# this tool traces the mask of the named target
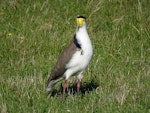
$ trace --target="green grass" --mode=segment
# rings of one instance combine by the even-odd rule
[[[150,113],[150,32],[150,10],[149,8],[150,0],[98,0],[84,0],[80,1],[50,0],[43,1],[43,0],[34,1],[16,0],[0,0],[0,105],[1,113],[20,113],[18,112],[27,113],[65,113],[69,112],[74,113]],[[54,96],[49,97],[45,90],[45,83],[56,61],[59,54],[69,43],[72,39],[76,28],[75,17],[78,15],[82,15],[87,17],[88,31],[94,47],[94,56],[89,66],[86,70],[82,82],[80,96],[78,97],[75,89],[76,77],[71,77],[69,81],[69,90],[66,95],[66,102],[61,103],[62,98],[60,85],[64,82],[62,81],[57,84],[55,88],[56,91]]]

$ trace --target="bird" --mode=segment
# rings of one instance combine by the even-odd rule
[[[86,24],[86,17],[82,16],[77,16],[76,19],[76,23],[77,25],[75,33],[73,39],[69,45],[63,50],[59,56],[57,61],[46,83],[46,91],[49,92],[51,91],[55,84],[59,81],[63,79],[65,79],[64,82],[62,96],[63,101],[64,99],[64,97],[68,82],[68,78],[69,80],[70,76],[75,75],[77,76],[77,93],[79,93],[80,89],[80,85],[82,77],[83,77],[83,73],[87,67],[91,60],[93,55],[93,47],[89,36],[87,31]]]

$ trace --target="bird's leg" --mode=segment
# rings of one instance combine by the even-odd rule
[[[62,101],[64,101],[64,97],[67,86],[67,80],[65,80],[63,88]]]
[[[77,92],[79,96],[80,86],[80,82],[81,82],[78,78],[77,87]]]

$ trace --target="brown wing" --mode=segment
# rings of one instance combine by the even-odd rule
[[[67,69],[66,70],[66,65],[70,60],[72,56],[75,52],[77,48],[73,41],[72,42],[65,50],[64,48],[64,50],[60,55],[56,64],[53,70],[52,71],[50,76],[47,82],[47,85],[51,80],[55,80],[59,78],[64,74]]]

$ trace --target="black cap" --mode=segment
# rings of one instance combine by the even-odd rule
[[[77,18],[82,18],[86,19],[86,17],[78,15]]]

